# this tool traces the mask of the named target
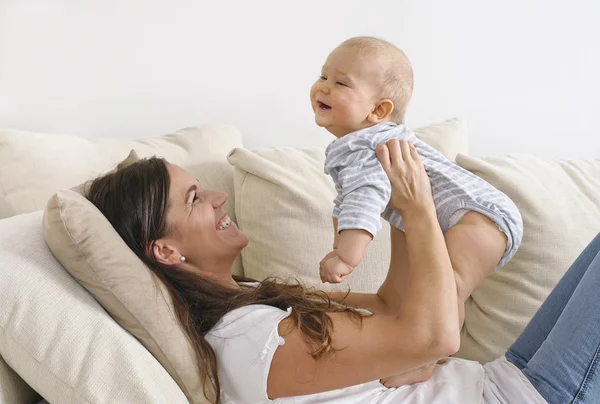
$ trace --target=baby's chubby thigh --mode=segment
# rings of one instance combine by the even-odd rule
[[[497,224],[490,217],[470,209],[467,213],[463,214],[459,221],[447,231],[444,234],[449,256],[455,275],[459,302],[465,302],[477,286],[496,269],[507,248],[507,236],[499,229]]]

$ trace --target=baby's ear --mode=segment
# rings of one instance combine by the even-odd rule
[[[388,99],[382,99],[375,105],[372,111],[367,118],[369,122],[374,124],[382,122],[386,120],[394,110],[394,104],[392,100]]]

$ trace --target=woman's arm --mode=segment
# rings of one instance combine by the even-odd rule
[[[415,150],[407,143],[394,140],[378,150],[378,156],[392,184],[391,207],[399,211],[405,219],[406,247],[409,263],[407,271],[410,282],[405,285],[393,274],[399,270],[391,264],[388,277],[377,295],[373,295],[373,303],[385,308],[389,315],[378,314],[363,318],[362,326],[343,313],[329,313],[333,323],[332,344],[338,350],[315,361],[310,354],[313,348],[289,319],[283,320],[278,329],[287,341],[275,351],[268,378],[267,391],[270,398],[310,394],[349,386],[383,378],[413,369],[455,353],[459,344],[456,284],[442,233],[438,225],[427,176]],[[396,294],[403,292],[405,298],[399,303]],[[392,237],[392,254],[397,253]]]

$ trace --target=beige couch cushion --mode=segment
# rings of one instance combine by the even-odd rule
[[[234,181],[236,196],[236,212],[239,226],[248,234],[250,241],[242,253],[246,276],[261,280],[270,275],[276,275],[282,278],[298,277],[307,285],[321,287],[318,270],[318,263],[331,248],[333,241],[333,232],[331,215],[335,193],[332,181],[323,171],[324,151],[320,149],[272,148],[255,152],[243,149],[235,149],[229,156],[230,163],[235,166]],[[363,261],[345,282],[336,286],[328,284],[323,285],[324,290],[340,290],[349,287],[354,291],[374,291],[384,279],[389,263],[389,225],[384,221],[382,230],[370,245]],[[454,159],[456,152],[466,152],[467,135],[465,126],[457,118],[446,122],[417,130],[417,137],[425,139],[435,148],[446,152],[448,158]]]
[[[114,167],[115,163],[121,160],[134,148],[140,157],[159,155],[173,163],[190,168],[201,162],[216,161],[225,163],[225,157],[232,148],[242,146],[241,134],[232,126],[222,125],[207,125],[185,128],[169,134],[140,140],[129,140],[106,138],[86,138],[75,136],[0,129],[0,195],[4,195],[4,210],[0,218],[44,209],[47,199],[59,190],[68,189]]]
[[[8,366],[4,360],[0,357],[0,404],[28,404],[38,402],[40,398],[39,394],[32,389],[15,371]]]
[[[44,209],[47,199],[59,190],[68,189],[95,177],[102,172],[111,169],[134,148],[140,157],[155,155],[165,157],[169,162],[180,165],[202,180],[204,186],[228,192],[229,198],[224,207],[234,222],[236,221],[234,206],[233,170],[226,161],[226,155],[231,149],[242,146],[241,134],[232,126],[224,125],[206,125],[181,129],[171,134],[140,140],[128,140],[104,138],[84,138],[74,136],[6,130],[0,130],[0,218]],[[239,259],[234,266],[234,273],[240,275],[244,273]]]
[[[203,394],[193,349],[175,316],[170,296],[161,282],[151,274],[147,268],[126,245],[108,221],[94,205],[78,193],[71,191],[59,191],[48,202],[44,218],[44,227],[46,240],[53,253],[63,265],[102,305],[119,324],[141,341],[174,379],[190,401],[195,404],[207,402]],[[129,155],[127,163],[134,161],[136,156]]]
[[[483,362],[489,361],[503,354],[507,348],[517,337],[554,286],[578,255],[600,230],[600,160],[559,161],[519,155],[512,155],[482,159],[459,155],[457,159],[458,164],[476,174],[504,192],[516,203],[522,215],[524,224],[524,237],[520,248],[508,264],[485,281],[474,293],[467,303],[465,324],[459,356]]]
[[[0,223],[0,354],[8,365],[30,386],[46,398],[49,403],[74,404],[128,403],[133,404],[188,404],[185,395],[161,365],[135,338],[116,323],[93,298],[57,261],[44,240],[42,224],[42,211],[3,219]],[[22,382],[13,377],[13,381],[2,379],[0,390],[12,399],[5,404],[34,403],[31,391],[23,389]]]

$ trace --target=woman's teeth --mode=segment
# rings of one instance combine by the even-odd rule
[[[222,220],[218,228],[218,230],[223,230],[227,228],[231,225],[231,219],[228,217],[226,217],[226,218]]]

